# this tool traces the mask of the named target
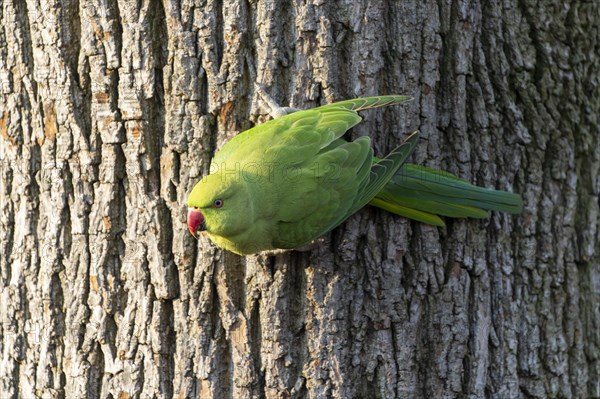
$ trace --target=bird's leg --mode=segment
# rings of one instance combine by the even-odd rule
[[[294,112],[298,111],[298,109],[289,107],[283,107],[279,106],[273,98],[267,94],[265,90],[257,83],[255,83],[255,90],[259,95],[262,100],[267,106],[270,109],[269,114],[274,118],[276,118],[287,115]]]
[[[325,239],[321,237],[310,242],[300,247],[292,249],[276,249],[264,251],[259,252],[257,255],[264,257],[275,256],[288,253],[293,251],[298,252],[308,252],[316,249],[319,245],[323,243]]]
[[[289,253],[294,250],[290,249],[272,249],[274,250],[270,250],[262,251],[256,254],[257,256],[262,257],[273,257],[275,256],[284,254]]]
[[[325,238],[324,237],[320,237],[300,247],[294,249],[294,251],[301,252],[308,252],[316,249],[325,242]]]

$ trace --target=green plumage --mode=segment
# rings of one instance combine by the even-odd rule
[[[364,136],[350,143],[340,138],[343,134],[362,120],[356,111],[408,101],[408,96],[383,96],[344,101],[304,111],[298,111],[247,130],[226,143],[213,159],[212,172],[195,186],[188,200],[188,206],[202,214],[208,236],[219,246],[240,254],[246,254],[279,248],[294,248],[310,242],[338,225],[368,203],[398,214],[430,224],[444,225],[438,215],[457,217],[485,217],[488,209],[519,213],[522,205],[518,195],[476,187],[447,173],[413,165],[402,166],[417,144],[418,134],[411,135],[404,143],[382,159],[374,158],[370,138]]]
[[[433,225],[444,226],[444,222],[436,215],[458,218],[486,218],[489,210],[511,213],[520,213],[522,209],[522,200],[519,195],[507,192],[479,187],[462,180],[447,172],[417,165],[405,164],[374,199],[371,204],[402,216]]]

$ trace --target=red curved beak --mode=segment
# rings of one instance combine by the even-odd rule
[[[198,232],[206,230],[204,216],[198,209],[192,208],[188,208],[187,224],[190,232],[193,236],[197,238]]]

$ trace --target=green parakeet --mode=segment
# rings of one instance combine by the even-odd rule
[[[211,173],[194,186],[188,200],[188,228],[194,237],[203,230],[217,246],[242,255],[277,249],[293,249],[308,243],[336,227],[365,205],[370,204],[405,217],[438,226],[445,225],[439,216],[485,218],[489,209],[519,214],[522,209],[521,196],[512,193],[477,187],[446,172],[409,164],[403,165],[417,144],[418,132],[414,133],[382,159],[374,157],[369,137],[362,137],[350,142],[341,138],[344,133],[362,120],[357,111],[409,101],[407,96],[379,96],[343,101],[308,110],[295,112],[257,126],[241,133],[225,144],[212,160]]]

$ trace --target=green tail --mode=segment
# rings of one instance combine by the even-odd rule
[[[462,180],[447,172],[426,167],[409,164],[405,164],[387,184],[384,189],[369,203],[385,210],[405,217],[436,226],[445,226],[444,222],[438,215],[456,218],[486,218],[489,210],[513,213],[521,213],[523,205],[522,198],[517,194],[479,187]]]

